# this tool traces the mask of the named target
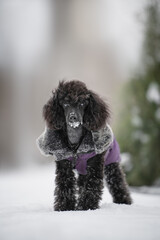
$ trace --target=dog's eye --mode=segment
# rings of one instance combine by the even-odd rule
[[[69,103],[64,103],[63,106],[65,108],[70,106]]]
[[[82,101],[79,105],[82,107],[85,105]]]

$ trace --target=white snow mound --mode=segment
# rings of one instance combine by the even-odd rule
[[[133,193],[134,204],[130,206],[124,205],[113,204],[110,196],[105,187],[103,198],[100,209],[93,211],[81,211],[59,212],[55,212],[52,210],[53,200],[54,178],[55,177],[53,165],[45,167],[17,172],[7,173],[1,172],[0,175],[0,240],[70,240],[74,239],[79,240],[131,240],[160,240],[160,195],[153,195],[141,193]]]

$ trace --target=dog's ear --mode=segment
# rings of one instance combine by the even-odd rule
[[[85,111],[84,118],[84,126],[89,130],[95,131],[100,129],[105,126],[108,119],[109,119],[110,115],[109,107],[107,105],[98,95],[91,91],[89,91],[89,103]]]
[[[46,122],[48,127],[55,130],[58,130],[63,128],[65,124],[65,118],[63,109],[60,105],[59,103],[57,91],[51,93],[53,93],[53,95],[45,105],[44,104],[43,111],[43,116]]]

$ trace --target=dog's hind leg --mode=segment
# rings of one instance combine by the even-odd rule
[[[104,167],[105,178],[107,185],[112,196],[113,200],[114,203],[125,204],[130,204],[132,203],[132,199],[131,199],[129,190],[128,185],[126,181],[125,176],[122,169],[121,168],[119,163],[112,163]]]
[[[101,199],[103,187],[103,165],[104,165],[103,161],[103,156],[101,153],[100,155],[96,155],[96,156],[88,160],[87,167],[87,175],[79,175],[78,182],[79,192],[79,196],[78,201],[77,210],[86,210],[90,209],[93,210],[98,208],[99,207],[99,203]]]
[[[76,199],[75,195],[76,191],[76,186],[75,188],[76,181],[73,170],[72,169],[72,164],[70,161],[66,160],[61,160],[63,161],[57,161],[56,164],[57,165],[56,172],[56,186],[54,194],[55,195],[54,208],[55,211],[64,211],[75,210]]]

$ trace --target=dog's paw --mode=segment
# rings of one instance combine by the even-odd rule
[[[117,204],[124,204],[131,205],[133,201],[132,200],[130,196],[123,196],[122,198],[114,199],[113,202]]]
[[[75,203],[66,204],[56,203],[54,206],[54,211],[74,211],[75,209]]]

